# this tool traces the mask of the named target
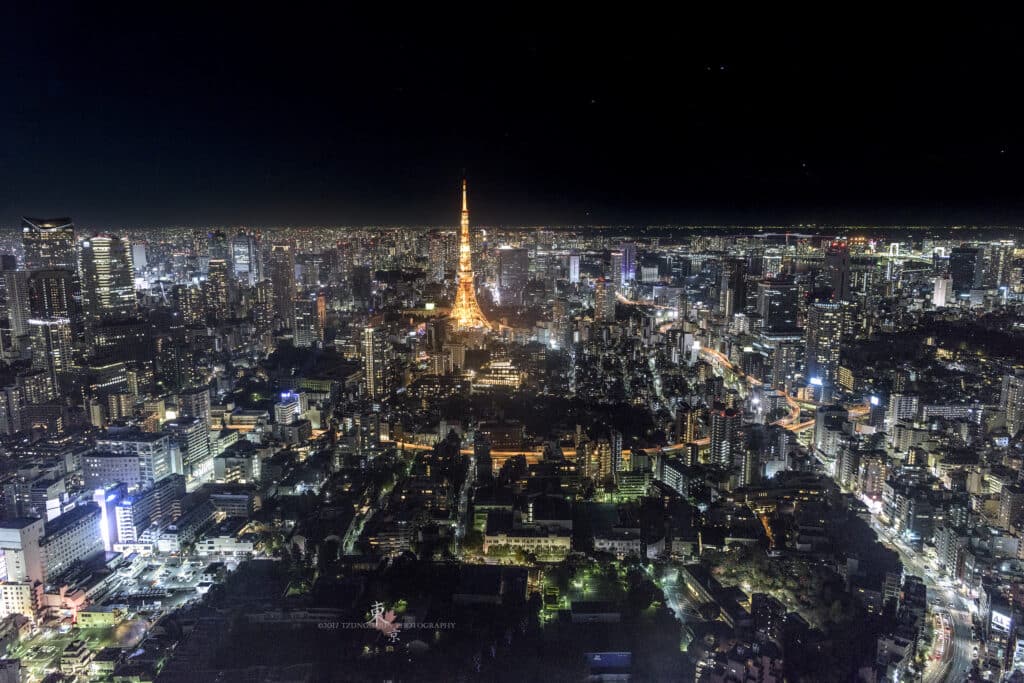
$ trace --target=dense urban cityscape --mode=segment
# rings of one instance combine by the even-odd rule
[[[995,6],[887,9],[679,3],[643,6],[501,3],[101,3],[0,1],[0,683],[1024,683],[1024,124],[1017,98],[1024,65],[1024,24]]]
[[[463,180],[459,228],[189,228],[109,233],[77,228],[71,218],[26,218],[2,240],[0,587],[0,679],[149,681],[492,680],[896,681],[1007,680],[1024,670],[1024,484],[1023,256],[1011,231],[913,228],[564,228],[478,229],[470,225],[470,195]]]

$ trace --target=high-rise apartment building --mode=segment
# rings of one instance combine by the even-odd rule
[[[807,380],[809,384],[823,387],[827,390],[835,386],[839,364],[843,323],[843,307],[837,303],[820,303],[812,303],[808,308],[805,330],[806,347],[805,356]]]
[[[1024,427],[1024,372],[1019,371],[1013,374],[1008,374],[1003,377],[1000,398],[1000,409],[1004,411],[1007,431],[1011,437],[1016,436]]]
[[[386,352],[387,348],[383,331],[374,327],[367,327],[363,329],[362,350],[366,390],[369,397],[375,400],[385,397],[390,392],[390,363]]]
[[[711,463],[720,467],[728,469],[739,463],[739,458],[742,451],[741,428],[741,414],[734,408],[712,410],[710,414],[710,445],[711,449],[710,458]]]

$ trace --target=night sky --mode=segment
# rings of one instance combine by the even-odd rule
[[[413,15],[393,4],[374,16],[301,10],[296,3],[282,3],[279,14],[261,14],[240,3],[236,12],[168,11],[136,6],[98,11],[83,5],[11,2],[0,6],[0,225],[14,225],[20,215],[71,215],[80,225],[102,228],[172,225],[435,224],[456,222],[458,180],[466,169],[476,224],[821,223],[1024,223],[1024,114],[1018,102],[1024,83],[1024,35],[1016,23],[998,15],[896,18],[888,15],[748,16],[738,4],[722,16],[673,15],[552,17],[548,6],[502,5],[505,14],[455,17]]]

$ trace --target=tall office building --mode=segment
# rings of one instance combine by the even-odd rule
[[[377,400],[387,396],[390,390],[390,366],[386,351],[386,341],[382,330],[369,326],[363,329],[363,350],[364,370],[367,395],[372,399]]]
[[[498,279],[500,303],[504,305],[517,305],[523,303],[523,293],[529,278],[529,254],[526,249],[504,247],[497,250],[498,262]]]
[[[269,275],[272,285],[272,297],[275,316],[282,327],[291,328],[294,323],[294,301],[296,293],[295,268],[295,254],[291,244],[276,244],[271,247],[269,262]]]
[[[851,287],[850,278],[851,274],[850,255],[847,243],[837,241],[832,243],[825,249],[825,273],[828,284],[832,291],[834,300],[845,301],[850,299]]]
[[[132,260],[136,273],[142,273],[148,268],[147,247],[145,243],[135,242],[131,244]]]
[[[35,270],[28,276],[28,287],[29,307],[32,318],[65,318],[72,319],[76,312],[76,304],[74,300],[75,276],[71,271],[60,269]]]
[[[568,266],[569,282],[572,284],[578,284],[580,280],[580,254],[575,250],[569,253],[568,262]]]
[[[953,249],[950,254],[949,263],[949,268],[954,290],[957,294],[966,293],[981,286],[983,275],[983,267],[980,249],[961,246]]]
[[[325,301],[322,294],[310,299],[298,299],[295,303],[295,324],[293,329],[295,346],[305,348],[313,347],[323,342],[323,323],[326,311],[321,312],[321,306],[325,307]]]
[[[741,260],[730,260],[724,264],[720,278],[719,297],[719,312],[724,318],[728,319],[738,312],[743,312],[746,301],[746,291],[745,262]]]
[[[134,286],[134,271],[131,250],[127,240],[118,236],[98,235],[81,241],[79,257],[83,307],[87,320],[94,325],[102,321],[129,318],[137,312],[137,302]]]
[[[759,282],[757,292],[757,313],[762,318],[764,332],[790,332],[797,329],[797,324],[799,308],[798,287],[792,280],[779,278],[766,280]]]
[[[952,280],[948,277],[937,277],[933,279],[933,290],[932,303],[934,307],[939,308],[945,307],[948,303],[953,295],[953,289]]]
[[[622,278],[624,259],[623,252],[617,250],[610,253],[610,257],[609,266],[606,279],[617,291],[623,284]]]
[[[742,453],[741,427],[741,415],[735,408],[712,410],[710,414],[710,445],[711,449],[710,458],[711,463],[720,467],[727,469],[741,463],[739,459]]]
[[[206,303],[207,312],[216,320],[220,321],[229,317],[229,281],[228,277],[229,265],[224,259],[210,259],[206,284],[207,299]]]
[[[45,219],[22,217],[22,234],[25,268],[30,271],[41,269],[62,269],[74,272],[76,268],[74,226],[70,218]]]
[[[242,232],[231,239],[231,263],[235,278],[238,282],[247,286],[253,286],[262,279],[262,262],[259,251],[259,243],[253,235]]]
[[[223,231],[218,230],[211,233],[208,237],[209,241],[208,243],[209,249],[208,254],[210,260],[220,260],[228,262],[231,256],[231,250],[227,236]]]
[[[1013,241],[1002,241],[984,245],[981,257],[983,270],[981,286],[987,290],[1010,285],[1013,262],[1013,256],[1015,245]]]
[[[812,303],[808,308],[805,336],[806,340],[805,358],[807,379],[809,384],[823,387],[823,401],[835,385],[840,356],[843,315],[842,305],[835,303],[819,303]]]
[[[625,241],[620,244],[620,249],[622,256],[620,282],[624,285],[637,279],[637,253],[636,244],[631,241]]]

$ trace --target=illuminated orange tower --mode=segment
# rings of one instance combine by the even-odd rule
[[[466,179],[462,185],[462,200],[461,223],[459,251],[459,268],[457,276],[457,291],[454,305],[451,311],[451,318],[454,328],[458,330],[477,329],[489,329],[490,325],[479,306],[476,298],[474,284],[474,276],[472,264]]]

